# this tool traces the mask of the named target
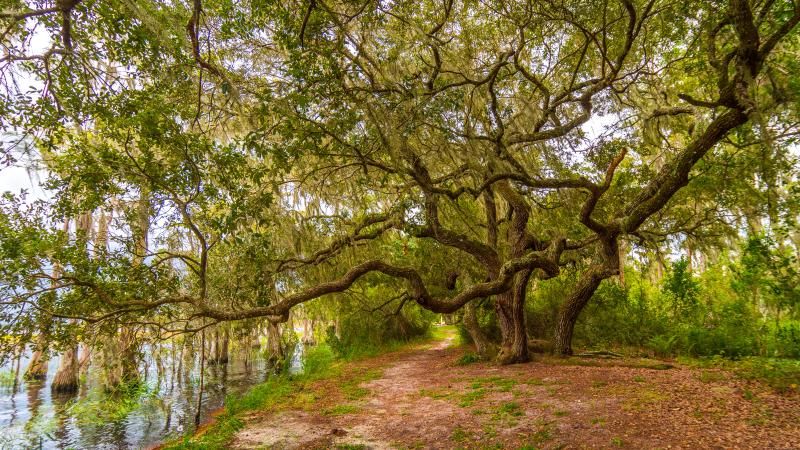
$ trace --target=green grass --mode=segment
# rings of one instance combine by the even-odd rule
[[[470,436],[470,434],[464,430],[464,429],[459,426],[457,426],[453,431],[451,435],[451,440],[455,442],[461,442],[467,440]]]
[[[510,392],[517,383],[518,385],[518,381],[512,379],[500,377],[487,377],[483,378],[477,378],[472,384],[472,388],[474,389],[482,387],[493,388],[501,392]]]
[[[428,397],[434,399],[445,399],[451,396],[450,392],[444,390],[440,390],[424,389],[425,388],[419,390],[419,395],[423,397]]]
[[[467,407],[472,406],[476,402],[482,399],[487,394],[487,390],[483,388],[479,388],[461,395],[459,402],[459,406],[463,407]]]
[[[521,409],[520,405],[516,402],[510,402],[508,403],[502,404],[498,410],[499,414],[503,415],[507,415],[515,417],[521,416],[525,413]]]
[[[333,407],[327,409],[322,413],[329,416],[334,416],[352,414],[357,413],[361,408],[355,405],[337,405]]]
[[[704,370],[699,374],[699,379],[704,383],[713,383],[723,381],[727,378],[724,373],[717,372],[709,370]]]
[[[456,365],[461,366],[467,365],[482,361],[482,358],[478,354],[474,353],[466,353],[456,360]]]
[[[13,386],[15,378],[15,372],[10,369],[0,371],[0,386]]]

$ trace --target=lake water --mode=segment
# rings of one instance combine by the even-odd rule
[[[169,360],[168,351],[162,351],[161,376],[154,357],[146,357],[140,373],[146,373],[140,392],[136,397],[109,398],[99,387],[98,376],[90,367],[86,382],[77,395],[57,396],[51,393],[50,383],[57,369],[58,357],[50,359],[47,382],[24,382],[13,392],[13,386],[0,386],[0,449],[138,449],[150,447],[192,431],[196,409],[199,379],[199,357],[185,358],[182,373],[177,373],[178,362]],[[208,365],[205,376],[205,388],[201,411],[201,422],[208,421],[211,413],[224,405],[225,397],[230,394],[238,394],[274,375],[273,370],[258,349],[252,349],[246,359],[244,353],[231,351],[229,363],[224,365]],[[296,345],[289,370],[296,373],[302,370],[303,345]],[[21,375],[27,365],[27,360],[23,359]]]

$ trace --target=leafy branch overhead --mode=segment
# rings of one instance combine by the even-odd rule
[[[671,236],[735,235],[748,207],[741,201],[756,174],[772,188],[791,173],[790,150],[798,131],[797,34],[800,5],[789,0],[673,3],[659,0],[606,0],[598,2],[459,1],[331,2],[326,0],[245,3],[216,0],[181,2],[80,1],[16,2],[0,11],[0,108],[5,139],[4,160],[33,156],[47,171],[50,196],[39,204],[6,195],[0,205],[0,327],[31,339],[46,319],[76,334],[108,331],[131,324],[146,324],[162,337],[199,330],[220,322],[262,318],[278,324],[307,302],[324,297],[336,300],[364,285],[384,285],[402,303],[445,314],[490,301],[500,327],[499,363],[528,360],[524,310],[531,291],[568,272],[576,277],[564,296],[553,332],[557,351],[571,354],[574,325],[603,281],[623,274],[620,262],[631,247],[657,250]],[[770,223],[780,223],[777,196],[769,194]],[[108,220],[107,238],[99,239],[92,217]],[[88,216],[89,224],[70,233],[69,222]]]

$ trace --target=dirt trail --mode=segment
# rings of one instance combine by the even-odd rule
[[[664,370],[642,367],[640,359],[608,362],[586,361],[586,365],[566,365],[556,358],[502,368],[488,364],[455,365],[464,349],[449,348],[453,336],[425,348],[370,360],[352,367],[352,375],[368,380],[348,387],[341,381],[316,385],[317,399],[307,407],[245,417],[245,428],[236,435],[233,448],[370,448],[374,449],[407,448],[688,448],[800,448],[800,396],[781,396],[757,384],[749,384],[718,371],[700,371],[681,367]]]
[[[447,435],[448,427],[442,424],[452,421],[454,416],[466,414],[461,409],[446,402],[425,397],[420,398],[419,392],[427,386],[428,374],[433,370],[440,370],[451,362],[448,349],[456,336],[450,335],[445,339],[434,343],[426,348],[405,354],[384,370],[381,377],[358,385],[371,393],[366,401],[358,402],[358,420],[352,420],[356,414],[338,417],[326,413],[293,410],[280,412],[259,423],[250,424],[236,436],[235,448],[274,448],[283,449],[306,448],[324,448],[339,445],[363,446],[375,450],[397,448],[386,437],[402,433],[411,439],[416,434],[430,434]]]

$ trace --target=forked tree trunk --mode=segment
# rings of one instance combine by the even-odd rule
[[[491,359],[496,355],[497,351],[496,345],[490,341],[479,324],[475,306],[475,301],[471,301],[465,305],[464,310],[463,323],[473,342],[476,348],[476,352],[481,359],[487,360]]]
[[[79,386],[78,371],[79,367],[78,360],[78,345],[73,345],[62,354],[59,365],[59,368],[54,377],[51,387],[52,392],[58,394],[68,394],[77,392]]]
[[[528,282],[532,273],[532,269],[526,269],[514,275],[512,289],[496,297],[495,305],[502,336],[500,348],[496,360],[500,364],[524,363],[530,360],[527,343],[527,331],[525,325],[524,309]],[[511,245],[509,256],[513,258],[521,257],[527,252],[529,243],[527,231],[527,225],[530,214],[530,207],[524,198],[505,181],[497,184],[497,190],[508,203],[511,208],[511,214],[507,239]]]
[[[511,364],[528,362],[530,358],[527,343],[527,331],[525,327],[524,305],[526,297],[527,285],[531,275],[531,270],[524,270],[516,275],[512,290],[498,296],[496,300],[496,307],[499,324],[501,329],[502,337],[500,348],[496,360],[498,364]]]

